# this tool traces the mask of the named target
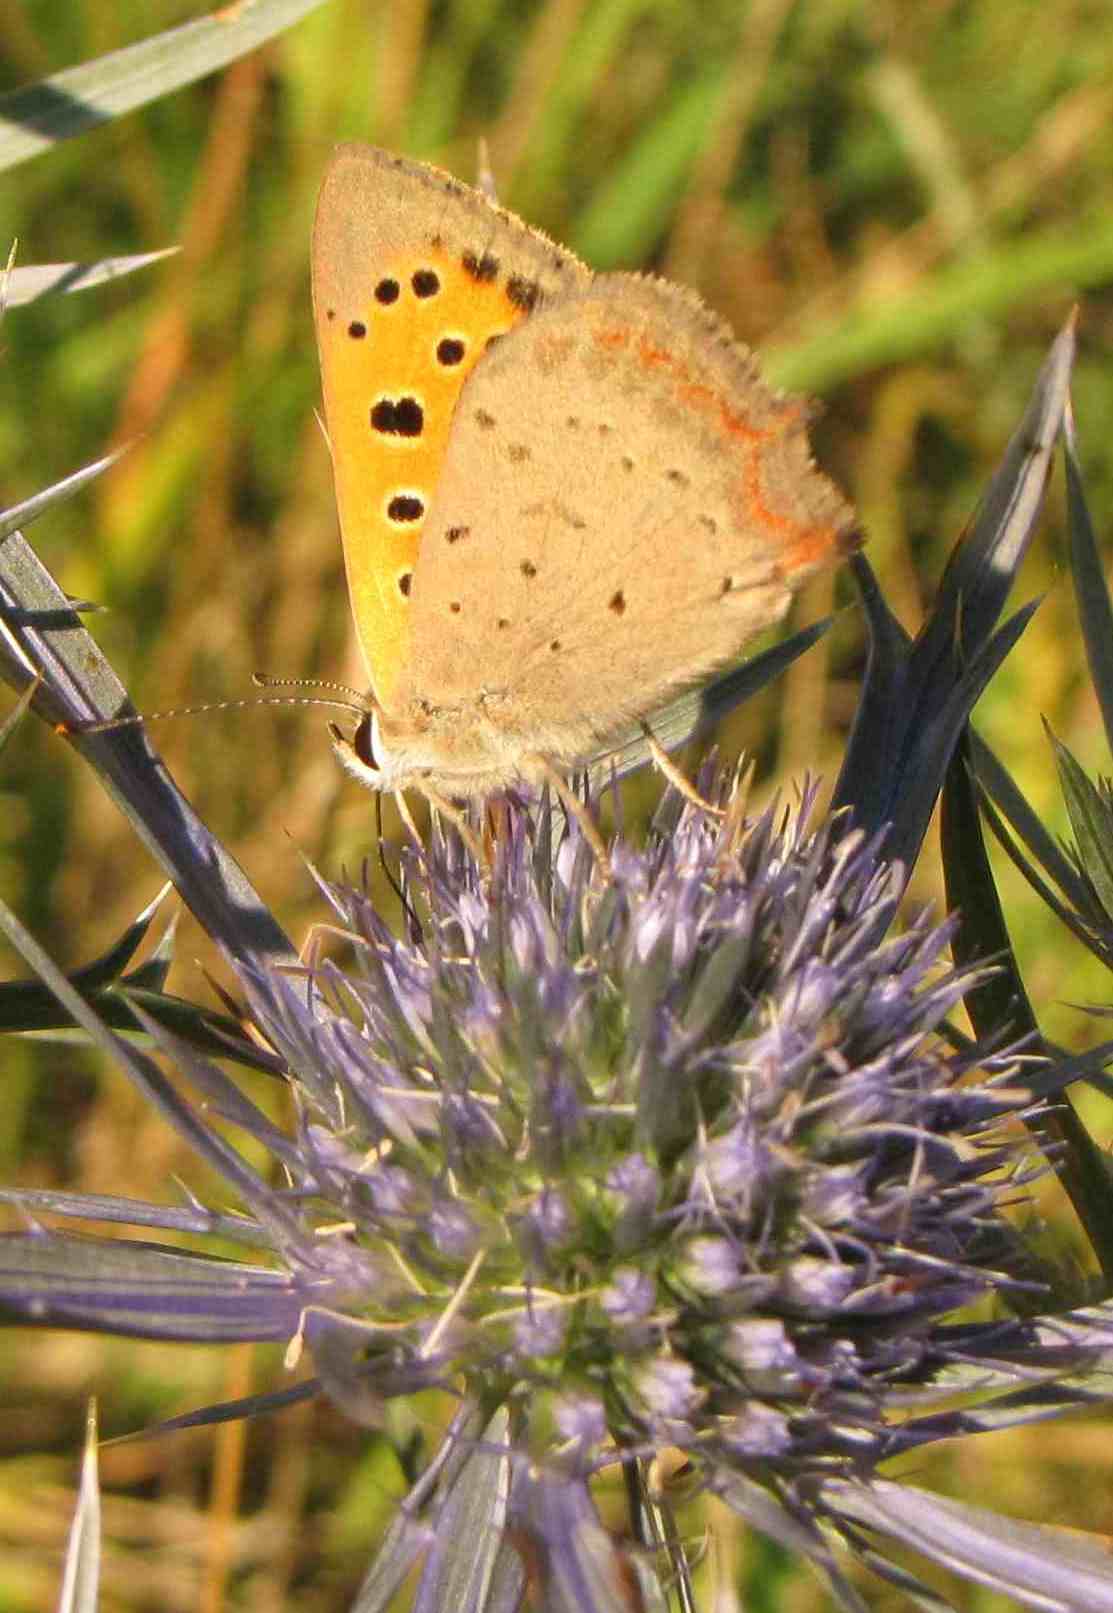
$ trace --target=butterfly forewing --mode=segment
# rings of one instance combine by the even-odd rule
[[[312,252],[314,305],[329,437],[353,616],[376,698],[387,705],[410,655],[409,594],[425,521],[439,479],[461,388],[490,345],[546,300],[587,283],[589,273],[574,257],[448,174],[357,144],[338,149],[324,179],[318,205]]]

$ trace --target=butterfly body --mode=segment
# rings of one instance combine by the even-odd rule
[[[444,795],[476,796],[571,765],[631,721],[647,718],[674,694],[737,657],[745,641],[780,618],[801,582],[848,547],[855,531],[850,507],[810,460],[804,406],[765,387],[749,354],[693,295],[662,281],[624,274],[596,274],[478,193],[435,171],[361,146],[340,149],[323,186],[314,245],[314,295],[330,438],[353,611],[371,681],[370,714],[354,742],[339,745],[345,765],[374,788],[425,786]]]

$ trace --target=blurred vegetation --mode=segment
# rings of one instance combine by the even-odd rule
[[[308,237],[317,184],[333,142],[364,137],[472,176],[483,135],[503,200],[601,267],[646,267],[694,285],[760,350],[772,379],[821,396],[817,454],[857,502],[887,598],[911,630],[1017,419],[1051,336],[1076,298],[1083,309],[1075,396],[1084,466],[1100,534],[1113,499],[1113,9],[1106,0],[940,0],[930,5],[834,0],[333,0],[294,29],[221,75],[59,147],[5,176],[4,224],[24,263],[83,260],[180,244],[179,255],[118,284],[17,309],[4,320],[0,392],[0,498],[9,505],[119,443],[133,444],[116,470],[34,528],[34,541],[70,593],[108,607],[92,625],[142,710],[244,696],[253,671],[362,680],[345,599],[309,312]],[[381,1451],[325,1406],[292,1410],[260,1423],[107,1450],[105,1608],[343,1607],[401,1479]],[[274,1351],[193,1352],[73,1336],[7,1334],[0,1341],[0,1609],[40,1609],[53,1601],[87,1392],[99,1394],[106,1435],[283,1380]],[[375,807],[334,765],[320,712],[258,709],[168,723],[155,734],[178,779],[297,939],[323,914],[300,853],[332,873],[376,859]],[[0,890],[62,963],[74,967],[110,943],[154,892],[158,876],[95,780],[54,736],[26,724],[4,753],[0,784]],[[6,1051],[0,1182],[169,1197],[192,1164],[159,1119],[78,1047],[20,1045]],[[978,723],[1056,833],[1067,827],[1040,713],[1091,771],[1109,770],[1066,579],[1058,485],[1023,580],[1024,595],[1047,593],[1033,624],[978,709]],[[1007,1511],[1113,1534],[1107,1431],[1093,1419],[970,1445],[916,1476]],[[811,771],[833,780],[854,705],[862,626],[852,611],[821,646],[732,722],[724,747],[758,754],[762,795]],[[119,6],[104,0],[24,0],[0,11],[0,91],[196,16],[185,0]],[[1105,983],[1013,874],[998,868],[1026,983],[1049,1034],[1081,1047],[1103,1032],[1076,1007]],[[722,1541],[737,1554],[753,1607],[819,1608],[822,1593],[767,1545]],[[197,995],[214,960],[187,917],[170,988]],[[828,610],[835,585],[822,579],[796,607],[800,622]],[[939,901],[941,885],[929,850],[912,896]],[[1001,1605],[968,1585],[946,1589],[964,1610]],[[1055,1233],[1067,1255],[1079,1246],[1065,1216]],[[660,786],[648,776],[634,790],[644,804]]]

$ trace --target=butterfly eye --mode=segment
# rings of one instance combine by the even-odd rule
[[[379,764],[375,751],[375,720],[373,712],[363,716],[352,738],[351,747],[358,760],[371,771],[379,772]]]

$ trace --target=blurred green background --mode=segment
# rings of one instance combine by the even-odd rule
[[[30,531],[67,590],[108,607],[90,623],[142,710],[249,695],[252,671],[363,681],[347,611],[310,320],[307,243],[318,181],[334,141],[362,137],[473,177],[483,135],[503,201],[601,267],[648,268],[695,286],[763,356],[771,379],[821,397],[817,456],[856,500],[888,601],[911,631],[1019,416],[1047,346],[1075,299],[1083,308],[1074,402],[1098,533],[1108,533],[1113,491],[1113,7],[1101,0],[938,0],[925,4],[766,0],[332,0],[291,31],[223,73],[30,161],[4,177],[4,237],[18,236],[20,263],[83,260],[180,244],[180,254],[125,281],[8,313],[0,369],[0,500],[12,504],[119,443],[133,444],[117,469]],[[343,1608],[401,1483],[391,1460],[326,1406],[106,1451],[106,1609]],[[0,1613],[52,1605],[87,1394],[98,1394],[107,1434],[285,1380],[273,1350],[177,1350],[57,1334],[0,1336]],[[376,855],[374,804],[333,763],[322,713],[257,709],[161,724],[154,734],[181,784],[298,941],[323,912],[301,854],[333,876]],[[96,782],[57,737],[26,723],[0,759],[0,893],[68,967],[104,948],[157,889],[160,877]],[[0,1182],[174,1198],[177,1175],[211,1193],[182,1147],[113,1072],[72,1046],[5,1048]],[[1047,597],[978,711],[979,725],[1057,832],[1065,828],[1041,713],[1093,772],[1110,768],[1072,609],[1057,484],[1022,583]],[[1015,1513],[1113,1536],[1109,1429],[1094,1418],[982,1442],[919,1467],[912,1478]],[[730,724],[724,747],[757,754],[760,799],[812,771],[833,782],[853,710],[863,651],[861,622],[849,611],[824,643]],[[18,0],[0,9],[0,90],[11,89],[199,14],[176,0]],[[1105,982],[1008,869],[998,869],[1029,992],[1049,1033],[1078,1048],[1104,1032],[1075,1005],[1105,994]],[[723,1540],[752,1607],[820,1608],[820,1588],[762,1542]],[[203,997],[212,951],[187,915],[170,988]],[[1065,1256],[1084,1258],[1050,1183],[1035,1195]],[[798,624],[851,597],[827,577],[797,603]],[[932,845],[912,884],[916,902],[941,898]],[[994,1597],[937,1576],[962,1609],[997,1608]],[[1110,1130],[1101,1105],[1085,1112],[1103,1141]],[[901,1606],[894,1592],[869,1588],[877,1608]],[[649,776],[633,785],[642,806],[660,786]]]

